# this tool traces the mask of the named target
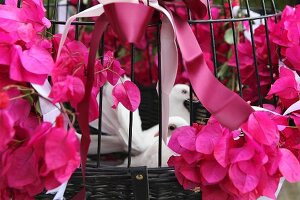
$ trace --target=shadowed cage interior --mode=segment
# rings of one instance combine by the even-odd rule
[[[174,10],[179,9],[184,9],[187,13],[187,20],[190,24],[192,28],[201,25],[205,24],[209,33],[208,37],[210,41],[211,59],[215,75],[220,79],[218,75],[222,69],[218,59],[218,53],[216,35],[216,27],[221,23],[226,23],[231,29],[232,52],[236,52],[238,47],[237,35],[239,30],[239,24],[243,23],[253,24],[254,20],[260,20],[266,25],[265,29],[267,45],[271,44],[269,42],[267,21],[279,17],[279,12],[274,0],[244,0],[236,1],[226,0],[214,2],[221,11],[226,13],[222,19],[213,19],[211,1],[207,0],[208,4],[208,15],[207,19],[198,19],[194,18],[190,11],[185,8],[181,1],[176,0],[174,4],[170,3],[174,6]],[[132,176],[134,170],[130,166],[131,146],[127,147],[129,152],[112,156],[118,159],[121,157],[128,156],[128,167],[116,167],[111,165],[108,161],[111,155],[101,155],[101,146],[98,146],[98,155],[89,158],[86,174],[87,199],[137,199],[136,193],[145,192],[136,190],[135,181],[136,176]],[[201,192],[197,191],[184,190],[177,181],[172,168],[161,167],[161,148],[157,157],[159,159],[157,168],[146,168],[144,172],[147,175],[148,199],[201,199]],[[160,95],[156,91],[156,81],[151,81],[147,86],[137,83],[140,87],[142,97],[142,101],[139,109],[142,122],[142,128],[145,130],[157,124],[161,124],[161,100]],[[86,2],[82,1],[66,1],[60,4],[58,0],[45,0],[45,7],[47,10],[47,17],[52,21],[52,26],[48,31],[48,35],[57,33],[59,29],[59,25],[63,25],[70,13],[75,14],[91,6],[94,3],[90,0]],[[209,117],[209,113],[203,107],[200,102],[192,102],[193,94],[190,92],[190,98],[184,102],[185,107],[190,111],[190,116],[191,122],[205,123]],[[252,51],[248,53],[253,55],[253,68],[255,71],[255,81],[257,85],[257,98],[254,104],[261,105],[266,101],[263,95],[260,87],[259,70],[255,54],[255,47],[252,26],[250,26],[250,32]],[[158,56],[157,63],[157,77],[153,77],[152,71],[149,74],[149,79],[156,79],[160,80],[160,37],[158,33],[160,29],[161,23],[150,23],[147,28],[155,34],[152,40],[153,49],[157,52]],[[70,199],[80,190],[82,183],[82,175],[79,168],[73,175],[68,184],[65,196],[66,199]],[[91,19],[86,20],[73,21],[72,26],[75,30],[75,40],[82,40],[80,33],[82,29],[92,30],[95,22]],[[242,78],[239,69],[239,61],[237,53],[235,55],[236,70],[235,79],[235,87],[241,96],[244,96],[242,88],[243,87]],[[135,64],[138,59],[137,47],[130,45],[130,58],[131,68],[135,69]],[[245,12],[244,16],[234,16],[233,3],[238,3]],[[106,34],[104,34],[99,50],[99,56],[103,56],[106,51]],[[99,119],[99,129],[91,129],[92,134],[96,134],[101,140],[101,113]],[[271,61],[269,58],[270,84],[273,83],[273,70]],[[52,199],[54,196],[42,194],[37,199]],[[260,16],[249,16],[250,11],[260,12]],[[266,55],[270,58],[274,52],[270,52],[270,46],[267,46],[268,50]],[[64,9],[67,16],[62,16],[58,13]],[[134,72],[131,70],[131,78],[135,81]],[[100,102],[102,97],[102,88],[100,91]],[[130,119],[130,125],[132,125],[132,116]],[[130,128],[130,135],[134,134]],[[275,99],[267,101],[275,101]]]

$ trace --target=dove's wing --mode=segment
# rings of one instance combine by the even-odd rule
[[[101,154],[103,154],[115,152],[123,152],[124,150],[124,145],[120,145],[123,143],[121,142],[119,137],[115,136],[102,135],[101,138]],[[88,154],[92,155],[97,154],[98,142],[98,135],[91,135],[91,142],[89,148]],[[76,133],[77,136],[80,140],[81,138],[81,134]]]
[[[150,138],[151,134],[148,134],[142,131],[142,124],[138,109],[133,114],[132,135],[132,146],[133,153],[139,153],[145,150],[148,146],[149,136]],[[130,113],[123,105],[119,105],[117,109],[118,118],[120,125],[119,133],[121,136],[125,145],[128,146],[129,131]],[[153,131],[152,138],[155,133]]]
[[[158,167],[158,146],[159,144],[158,137],[155,137],[153,142],[145,151],[138,155],[131,158],[131,166],[144,166],[146,165],[148,167]],[[162,146],[162,167],[167,167],[167,162],[170,156],[174,155],[175,153],[167,147],[165,143],[163,141]],[[126,166],[128,161],[126,158],[121,166]]]
[[[138,166],[145,165],[149,167],[157,167],[158,165],[158,153],[159,141],[159,137],[155,137],[151,139],[151,142],[153,143],[149,143],[149,144],[145,150],[138,155],[137,156],[133,156],[131,160],[132,166]],[[162,146],[162,165],[163,167],[167,166],[167,162],[170,156],[175,155],[175,154],[171,149],[167,147],[167,146],[163,141]],[[169,120],[169,126],[174,126],[175,129],[182,126],[187,126],[188,124],[183,118],[179,117],[170,117]],[[153,134],[154,132],[158,132],[158,126],[156,126],[143,132],[143,134]],[[169,137],[173,133],[174,129],[169,129]],[[122,166],[126,166],[127,164],[127,158],[122,165]]]
[[[101,154],[105,154],[115,152],[123,152],[124,150],[124,146],[119,144],[122,144],[118,136],[112,136],[102,135],[101,138]],[[88,153],[92,155],[97,154],[98,144],[98,136],[96,135],[91,135],[91,142]]]

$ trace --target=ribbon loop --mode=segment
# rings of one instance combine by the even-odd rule
[[[114,3],[112,4],[108,4],[104,6],[105,13],[107,17],[110,22],[110,24],[117,35],[122,42],[137,43],[140,41],[151,18],[154,10],[153,8],[146,6],[142,4],[122,3]]]
[[[191,29],[188,23],[179,17],[173,14],[174,23],[176,28],[176,32],[177,40],[179,46],[182,53],[183,60],[184,60],[189,77],[190,81],[197,96],[206,109],[213,114],[221,124],[233,130],[239,128],[241,124],[247,120],[249,116],[254,110],[239,96],[235,93],[230,90],[220,83],[214,76],[209,69],[205,61],[203,53],[198,43],[196,38]]]

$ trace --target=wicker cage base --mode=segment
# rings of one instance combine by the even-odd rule
[[[137,192],[134,187],[134,177],[132,177],[132,169],[128,168],[108,167],[94,168],[96,167],[87,167],[86,178],[87,200],[131,200],[136,198],[135,193]],[[147,179],[149,191],[148,192],[149,199],[162,200],[201,200],[201,193],[189,190],[184,190],[177,180],[172,169],[168,168],[147,168]],[[69,182],[65,195],[66,200],[70,199],[79,192],[82,186],[82,175],[80,170],[77,170],[73,175]],[[52,195],[43,194],[36,198],[43,200],[53,199]],[[136,199],[138,200],[145,200],[143,199]]]

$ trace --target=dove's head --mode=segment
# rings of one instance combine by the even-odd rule
[[[174,116],[169,118],[168,129],[168,137],[170,137],[175,130],[179,127],[184,126],[188,126],[189,124],[188,122],[181,117],[178,116]],[[155,136],[155,137],[159,135],[158,131],[154,136]]]
[[[188,85],[184,84],[176,84],[172,89],[170,95],[170,99],[174,99],[175,101],[175,99],[181,102],[185,102],[184,101],[189,99],[190,97],[190,89]]]
[[[182,118],[177,116],[174,116],[169,118],[168,132],[168,136],[171,136],[174,131],[179,127],[183,126],[187,126],[190,124],[187,121]]]

